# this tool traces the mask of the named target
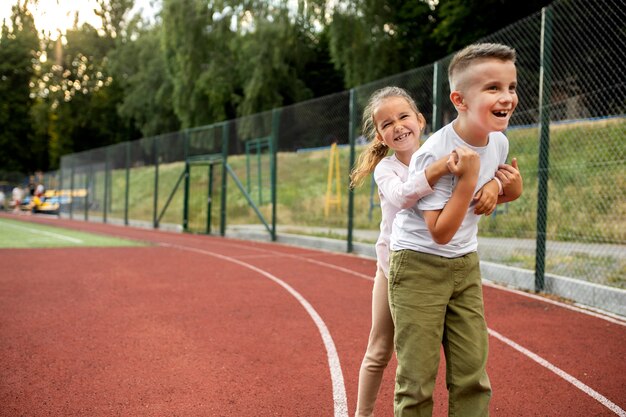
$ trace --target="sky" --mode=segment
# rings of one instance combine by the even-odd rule
[[[98,7],[96,0],[40,0],[37,9],[29,8],[34,16],[36,26],[39,31],[43,30],[47,32],[50,31],[53,35],[59,28],[63,33],[68,28],[72,27],[74,19],[74,11],[79,10],[79,24],[84,22],[88,23],[97,28],[101,25],[100,19],[93,13],[93,9]],[[143,8],[143,15],[149,18],[153,17],[157,9],[151,5],[155,0],[134,0],[135,6],[132,13],[133,14]],[[0,21],[3,19],[9,20],[11,13],[11,7],[16,4],[17,0],[2,0],[0,3]]]

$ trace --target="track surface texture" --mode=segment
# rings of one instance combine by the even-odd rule
[[[0,252],[0,416],[313,416],[354,416],[358,372],[369,334],[371,292],[376,261],[356,256],[281,245],[31,216],[23,220],[150,242],[151,246],[118,248],[6,249]],[[491,336],[488,370],[494,391],[491,403],[491,416],[626,416],[626,321],[485,283],[484,292],[487,321]],[[377,402],[376,417],[392,417],[395,360],[391,361]],[[442,359],[435,395],[435,417],[447,416],[447,400]]]

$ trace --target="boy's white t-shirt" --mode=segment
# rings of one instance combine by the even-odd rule
[[[423,198],[413,206],[399,211],[395,217],[390,240],[392,250],[408,249],[420,252],[451,258],[461,256],[477,250],[477,240],[478,222],[481,216],[474,214],[475,201],[470,204],[461,226],[448,244],[442,245],[435,243],[429,231],[423,216],[423,210],[441,210],[450,198],[458,178],[451,174],[447,174],[438,180],[434,187],[434,193]],[[499,165],[506,162],[509,146],[506,136],[500,132],[493,132],[489,134],[489,140],[487,145],[483,147],[475,147],[468,144],[459,137],[450,123],[432,135],[412,157],[409,166],[409,174],[423,170],[428,165],[453,151],[457,147],[464,146],[477,152],[480,157],[480,170],[475,193],[494,177]]]
[[[433,192],[426,178],[424,170],[417,172],[409,179],[409,169],[405,164],[398,160],[395,154],[381,160],[377,165],[374,171],[374,178],[377,184],[382,216],[380,227],[380,233],[376,245],[377,265],[388,277],[389,265],[389,241],[394,217],[401,208],[407,208],[413,206],[420,198]]]

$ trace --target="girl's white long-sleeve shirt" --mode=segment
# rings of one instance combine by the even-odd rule
[[[380,233],[376,244],[377,266],[382,269],[387,278],[389,271],[389,243],[394,219],[397,213],[402,209],[414,206],[419,199],[433,192],[426,178],[424,171],[418,172],[409,179],[409,167],[397,159],[395,154],[383,159],[378,163],[374,171],[374,178],[378,188],[382,217],[380,225]]]

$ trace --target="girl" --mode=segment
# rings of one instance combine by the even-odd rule
[[[374,178],[378,186],[382,217],[380,225],[380,234],[376,244],[377,270],[374,281],[372,301],[372,324],[367,349],[360,369],[356,417],[372,416],[383,373],[393,353],[393,342],[394,328],[388,302],[387,280],[389,265],[389,239],[394,218],[399,209],[412,207],[421,198],[433,192],[432,187],[441,176],[452,173],[460,176],[463,172],[466,158],[473,152],[466,148],[458,148],[447,157],[440,159],[412,178],[408,178],[408,166],[412,155],[420,147],[420,138],[426,123],[424,116],[420,113],[414,101],[406,91],[398,87],[385,87],[373,93],[364,110],[361,130],[370,143],[360,155],[351,175],[351,187],[360,186],[367,175],[374,171]],[[486,214],[490,213],[495,206],[498,190],[483,194],[479,203]],[[386,157],[389,149],[394,151],[393,155]]]

